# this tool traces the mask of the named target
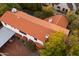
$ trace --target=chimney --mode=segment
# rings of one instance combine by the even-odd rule
[[[12,8],[11,12],[16,13],[17,11],[17,9],[16,8]]]
[[[49,18],[48,22],[51,23],[52,22],[52,18]]]
[[[47,34],[46,33],[45,38],[48,39],[49,35]]]

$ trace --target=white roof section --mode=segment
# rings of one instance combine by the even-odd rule
[[[12,36],[16,33],[10,30],[5,27],[4,27],[0,29],[0,49]]]

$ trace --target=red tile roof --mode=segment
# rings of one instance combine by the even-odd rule
[[[49,19],[52,19],[52,22],[51,23],[61,26],[66,28],[68,25],[68,20],[66,16],[62,15],[57,15],[44,19],[45,21],[49,21]]]
[[[40,40],[44,42],[46,40],[45,37],[46,34],[49,34],[53,32],[60,31],[64,32],[64,34],[68,35],[69,31],[69,30],[54,24],[52,24],[46,21],[40,19],[27,14],[28,13],[26,13],[19,11],[15,13],[13,13],[9,11],[7,11],[0,19],[2,21],[14,27],[15,28],[16,28],[24,32],[29,34],[30,35],[31,35]]]

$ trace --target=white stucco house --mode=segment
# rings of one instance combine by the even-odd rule
[[[75,3],[59,3],[57,4],[53,4],[54,8],[59,11],[62,12],[66,13],[68,10],[69,9],[74,11],[75,13],[79,8],[79,4]]]

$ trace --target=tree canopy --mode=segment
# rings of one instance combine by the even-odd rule
[[[20,6],[24,9],[26,9],[32,11],[37,11],[41,10],[42,6],[41,8],[41,4],[37,3],[24,3],[26,4],[21,3]]]
[[[77,29],[75,30],[79,29],[79,17],[73,21],[69,26],[69,28],[71,31]]]
[[[65,42],[64,38],[65,40],[65,35],[61,32],[55,32],[57,33],[52,33],[49,37],[48,41],[45,43],[45,48],[40,50],[40,55],[50,56],[54,55],[52,56],[59,56],[66,55],[65,51],[66,53],[65,49],[66,51],[66,46]]]
[[[34,16],[39,18],[44,19],[45,17],[44,12],[40,11],[36,11],[35,13],[34,11]]]
[[[20,8],[19,4],[15,3],[11,4],[9,3],[5,3],[7,4],[0,4],[0,15],[1,15],[7,11],[13,9],[11,8],[16,8],[20,10],[21,10],[21,6]]]
[[[68,48],[68,52],[67,55],[72,56],[79,56],[79,36],[76,34],[72,34],[74,35],[70,35],[68,41],[70,42],[67,42],[71,44],[68,45],[69,50]]]
[[[74,21],[77,17],[77,16],[73,11],[69,10],[68,11],[66,15],[67,16],[70,23]]]

